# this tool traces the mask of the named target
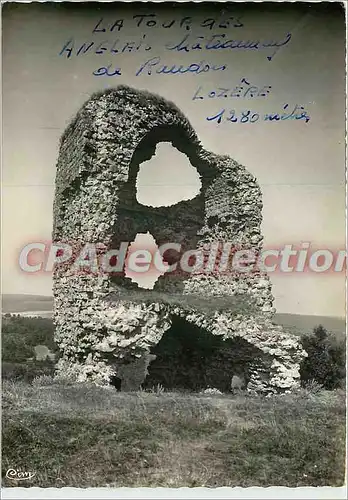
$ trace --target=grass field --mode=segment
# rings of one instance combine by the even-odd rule
[[[3,453],[2,458],[3,478],[8,468],[36,472],[34,478],[20,483],[4,478],[2,486],[77,487],[163,486],[168,487],[264,486],[279,485],[291,487],[304,486],[340,486],[344,483],[345,460],[345,391],[320,391],[314,394],[303,389],[296,394],[270,397],[252,396],[246,394],[209,396],[197,394],[154,392],[118,393],[113,389],[81,385],[75,386],[56,384],[39,385],[5,381],[3,385]]]

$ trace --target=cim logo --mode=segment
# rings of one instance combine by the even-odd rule
[[[6,478],[11,479],[17,481],[28,480],[32,479],[35,475],[37,473],[33,472],[30,472],[22,471],[14,469],[8,469],[6,473]]]

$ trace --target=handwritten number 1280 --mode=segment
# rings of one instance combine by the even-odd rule
[[[296,104],[293,108],[289,107],[289,104],[285,104],[281,112],[276,112],[266,113],[262,115],[256,112],[250,110],[244,111],[238,113],[234,110],[230,110],[228,115],[227,109],[223,109],[213,116],[206,117],[207,121],[216,121],[219,125],[223,120],[235,123],[255,123],[260,119],[267,122],[274,122],[290,120],[300,120],[306,123],[310,122],[310,116],[303,106]]]
[[[257,113],[252,113],[250,110],[241,112],[240,116],[236,116],[236,111],[234,110],[230,110],[229,112],[229,116],[225,117],[226,121],[229,121],[233,123],[239,122],[242,123],[254,123],[259,119],[260,115]],[[218,124],[220,124],[224,115],[226,109],[222,109],[219,113],[211,117],[207,117],[207,120],[210,121],[216,120]]]

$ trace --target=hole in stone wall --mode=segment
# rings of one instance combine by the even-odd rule
[[[140,164],[136,182],[136,200],[141,204],[154,207],[175,205],[181,201],[191,200],[199,194],[202,186],[201,180],[196,168],[192,166],[187,156],[172,146],[170,142],[161,142],[156,145],[155,155],[148,160]]]
[[[143,385],[146,389],[160,384],[166,389],[198,391],[210,387],[216,388],[223,392],[228,392],[231,388],[231,382],[233,375],[243,376],[247,384],[249,377],[248,368],[249,364],[255,357],[260,355],[260,350],[240,338],[223,340],[221,336],[211,334],[205,330],[178,317],[173,317],[171,328],[165,332],[159,343],[150,352],[156,355],[156,359],[148,366],[148,375]]]
[[[140,288],[149,289],[153,289],[159,277],[165,275],[166,262],[161,259],[161,261],[155,261],[155,255],[158,250],[158,246],[153,236],[148,232],[146,233],[138,233],[135,238],[135,239],[129,246],[125,262],[125,277],[131,279],[132,283],[136,283]],[[163,265],[163,270],[161,269]]]

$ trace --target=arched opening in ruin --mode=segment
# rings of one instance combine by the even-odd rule
[[[125,277],[130,279],[133,283],[137,284],[139,288],[146,289],[153,289],[159,277],[164,275],[169,265],[160,257],[159,248],[153,236],[148,232],[146,233],[138,233],[135,238],[128,248],[125,263]]]
[[[165,244],[172,243],[180,245],[181,253],[167,251],[166,256],[168,264],[173,264],[180,260],[180,256],[189,249],[196,249],[200,231],[204,225],[205,202],[204,193],[216,173],[213,166],[199,156],[200,147],[183,127],[174,125],[155,127],[143,137],[134,150],[129,166],[127,182],[123,183],[119,192],[118,215],[115,225],[112,247],[118,249],[122,242],[133,242],[139,234],[149,232],[159,247]],[[167,177],[178,183],[180,177],[181,187],[186,189],[185,193],[179,190],[175,193],[175,186],[171,185],[171,181],[166,181],[173,197],[169,199],[169,194],[162,196],[162,187],[158,185],[153,195],[153,186],[148,186],[152,190],[151,198],[149,192],[140,199],[136,190],[141,184],[163,183]],[[112,282],[118,286],[133,291],[143,287],[139,287],[137,281],[127,278],[122,272],[112,276]],[[169,147],[174,155],[170,162],[162,152],[155,161],[155,167],[152,171],[149,162],[155,154],[157,148],[165,148],[164,153]],[[159,276],[154,285],[154,290],[161,289],[167,281],[167,275]],[[175,280],[177,292],[182,286],[182,278],[178,276],[172,276],[171,281]],[[161,169],[161,182],[157,178]],[[150,178],[146,172],[150,166]],[[180,164],[175,164],[180,156]],[[152,179],[151,182],[143,179]]]
[[[202,185],[200,177],[196,168],[192,166],[187,156],[172,146],[171,142],[157,142],[154,155],[150,159],[140,163],[136,181],[136,198],[139,204],[152,207],[171,206],[183,201],[191,200],[197,196],[201,189]]]
[[[209,387],[218,389],[223,392],[231,391],[231,380],[234,375],[244,378],[246,387],[250,377],[249,366],[261,354],[260,350],[240,337],[224,340],[221,336],[212,334],[206,330],[191,323],[182,318],[173,316],[171,328],[166,331],[158,344],[152,348],[151,353],[156,355],[156,359],[150,363],[143,387],[148,389],[160,385],[169,390],[181,390],[200,391]]]

